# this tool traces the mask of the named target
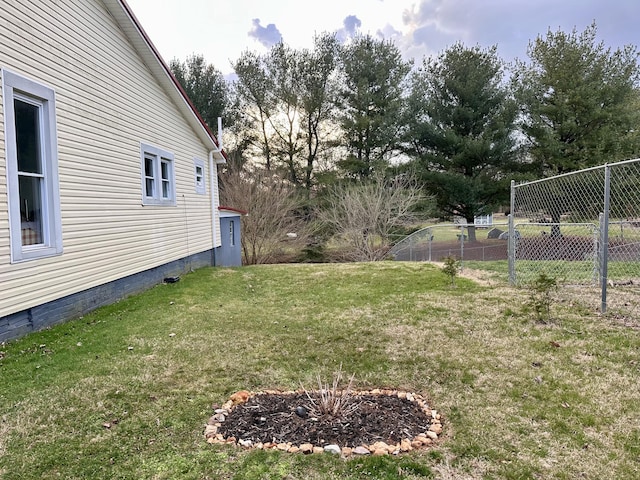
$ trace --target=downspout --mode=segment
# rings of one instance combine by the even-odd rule
[[[209,161],[210,183],[210,196],[212,220],[212,242],[213,262],[213,266],[217,266],[216,253],[216,244],[215,246],[217,230],[216,223],[217,219],[216,218],[215,191],[215,181],[214,168],[218,169],[214,161],[214,153],[216,153],[216,150],[211,150],[209,153]]]
[[[210,183],[210,196],[212,219],[212,242],[213,262],[213,266],[217,266],[216,251],[216,245],[215,245],[217,233],[217,218],[216,214],[217,210],[217,206],[215,200],[217,172],[217,163],[214,159],[214,153],[221,153],[223,149],[222,140],[222,118],[218,116],[218,148],[209,151],[209,161]],[[216,170],[216,175],[214,175],[214,167]]]

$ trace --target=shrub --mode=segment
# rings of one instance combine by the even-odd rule
[[[455,279],[459,271],[460,267],[460,261],[455,258],[457,257],[452,256],[448,256],[443,259],[445,265],[441,269],[441,271],[450,277],[451,282],[451,286],[455,286]]]
[[[551,320],[551,312],[552,294],[557,288],[557,282],[554,277],[550,277],[541,272],[531,284],[531,294],[528,305],[532,307],[536,315],[537,320],[545,323]]]

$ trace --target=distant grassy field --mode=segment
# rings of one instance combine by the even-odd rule
[[[481,263],[492,271],[480,272],[467,265],[455,288],[436,266],[422,263],[381,262],[356,264],[268,265],[229,269],[203,269],[183,277],[179,283],[161,286],[68,323],[0,347],[0,476],[3,480],[46,479],[402,479],[567,479],[640,479],[640,332],[587,309],[576,299],[554,298],[551,321],[539,323],[528,305],[530,292],[508,287],[504,280],[506,262]],[[396,457],[371,457],[345,460],[326,454],[309,456],[208,445],[202,433],[213,403],[222,403],[236,390],[291,389],[314,383],[318,374],[327,379],[341,366],[346,375],[355,374],[356,388],[390,387],[422,393],[443,416],[444,435],[433,448]]]
[[[429,228],[430,232],[433,237],[432,242],[448,242],[459,241],[461,232],[468,237],[468,231],[466,226],[459,226],[452,224],[436,224],[423,227],[424,229]],[[506,223],[500,223],[494,222],[494,224],[490,226],[480,226],[475,228],[476,232],[476,238],[479,240],[486,240],[488,232],[493,228],[497,228],[503,231],[507,231],[508,227]],[[426,232],[424,232],[424,242],[428,241]]]

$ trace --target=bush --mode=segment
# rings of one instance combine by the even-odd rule
[[[459,271],[460,267],[460,261],[456,257],[452,256],[448,256],[443,259],[445,265],[441,269],[441,271],[450,277],[451,282],[451,286],[455,286],[455,279]]]
[[[541,272],[531,284],[531,294],[528,305],[533,308],[536,315],[537,320],[546,323],[551,320],[551,312],[552,294],[557,288],[557,282],[554,277],[550,277]]]

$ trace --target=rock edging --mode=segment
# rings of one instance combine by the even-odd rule
[[[417,404],[422,411],[430,418],[429,429],[411,438],[406,438],[395,444],[389,444],[379,441],[369,445],[361,445],[355,448],[343,447],[333,444],[321,446],[305,443],[298,445],[288,442],[279,443],[267,442],[254,443],[250,440],[237,439],[236,437],[226,437],[218,431],[234,408],[238,405],[245,403],[253,396],[263,394],[282,395],[304,393],[304,391],[290,391],[286,392],[274,390],[253,393],[245,390],[236,392],[219,408],[215,408],[213,413],[205,427],[204,436],[208,444],[233,444],[248,449],[277,450],[290,453],[301,453],[305,454],[326,453],[339,455],[346,458],[361,455],[396,455],[431,446],[438,440],[443,431],[441,416],[437,411],[430,408],[422,395],[400,390],[378,389],[352,392],[351,395],[393,395]]]

